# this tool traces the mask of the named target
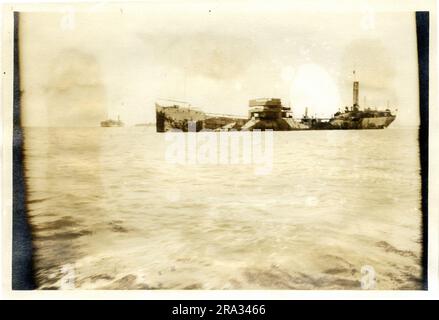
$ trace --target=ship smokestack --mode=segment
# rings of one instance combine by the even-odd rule
[[[354,108],[358,108],[359,104],[358,105],[359,93],[359,83],[358,81],[354,81],[353,84],[353,104]]]

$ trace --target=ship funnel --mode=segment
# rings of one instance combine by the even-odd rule
[[[354,108],[359,106],[358,102],[359,96],[359,83],[358,81],[354,81],[353,84],[353,106]]]

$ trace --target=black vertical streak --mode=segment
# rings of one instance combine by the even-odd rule
[[[429,172],[428,167],[428,158],[429,152],[428,148],[429,140],[429,12],[416,12],[417,47],[418,57],[419,96],[420,118],[419,140],[420,152],[421,174],[421,179],[422,185],[421,189],[422,227],[423,248],[422,255],[422,263],[423,289],[428,290],[428,176]]]
[[[18,33],[19,21],[19,13],[14,11],[14,66],[13,89],[13,213],[12,258],[12,290],[28,290],[35,289],[35,283],[33,275],[32,246],[32,242],[26,209],[26,203],[25,184],[23,160],[23,137],[20,118],[21,99],[19,60],[19,37]]]

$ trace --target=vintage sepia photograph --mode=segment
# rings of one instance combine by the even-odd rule
[[[18,10],[13,13],[13,199],[12,215],[11,286],[15,290],[427,290],[427,207],[429,39],[429,11],[377,9],[357,0],[347,6],[314,9],[300,1],[272,3],[182,1],[167,3],[88,3]]]

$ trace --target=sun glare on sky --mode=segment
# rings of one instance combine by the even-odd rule
[[[326,116],[331,116],[334,112],[336,110],[341,107],[341,102],[336,82],[326,70],[317,64],[309,63],[298,66],[297,70],[293,71],[290,92],[290,97],[292,104],[294,114],[297,116],[304,114],[306,106],[308,109],[308,116],[318,115],[319,117]]]

